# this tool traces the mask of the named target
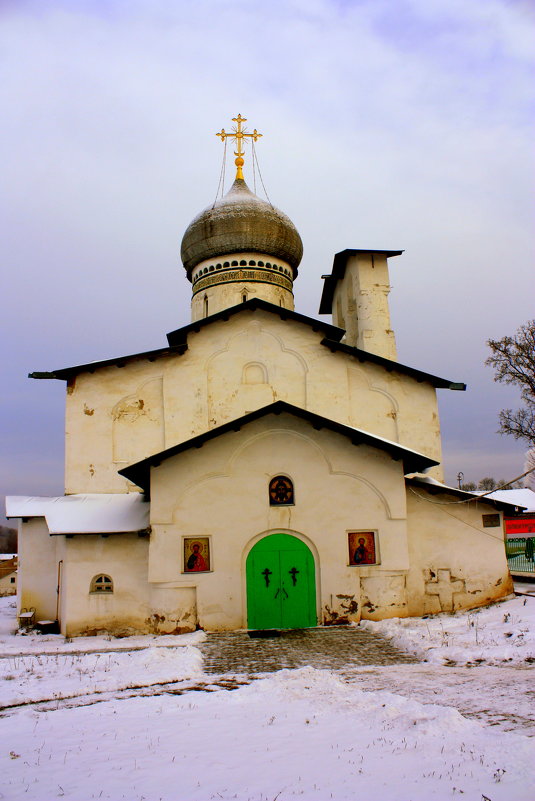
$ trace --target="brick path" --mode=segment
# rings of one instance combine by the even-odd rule
[[[252,638],[245,632],[209,633],[206,641],[198,646],[204,657],[204,671],[209,674],[228,674],[252,676],[285,668],[297,668],[309,665],[316,668],[333,670],[342,676],[350,676],[358,666],[380,666],[419,663],[418,658],[397,649],[383,636],[352,627],[329,627],[282,631],[278,637],[263,638],[259,637]]]

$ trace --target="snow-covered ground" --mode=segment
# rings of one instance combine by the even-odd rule
[[[246,801],[335,800],[420,801],[456,799],[467,801],[531,801],[534,796],[535,738],[526,737],[522,720],[513,732],[496,725],[492,715],[474,720],[459,714],[478,698],[479,709],[495,709],[497,695],[505,709],[527,711],[525,688],[533,685],[533,628],[534,598],[518,598],[475,613],[418,620],[365,624],[391,636],[400,644],[431,661],[421,664],[363,668],[349,678],[309,667],[280,671],[233,690],[218,689],[218,677],[203,674],[199,646],[204,633],[183,637],[85,638],[66,643],[60,636],[12,636],[15,625],[13,599],[0,599],[0,688],[0,771],[0,799],[26,799],[34,801],[104,799],[136,801],[208,801],[215,799]],[[146,687],[147,696],[128,697],[128,688]],[[165,693],[162,682],[173,682],[180,695]],[[431,696],[430,681],[434,676],[436,694]]]
[[[436,664],[454,664],[470,666],[480,664],[503,664],[524,665],[535,660],[535,627],[534,622],[535,602],[533,598],[525,596],[469,612],[453,615],[444,614],[426,618],[397,618],[379,622],[362,621],[360,625],[371,631],[376,631],[390,638],[399,647]]]

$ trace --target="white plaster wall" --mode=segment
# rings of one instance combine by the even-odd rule
[[[188,337],[188,350],[182,355],[167,356],[153,361],[145,359],[127,363],[124,367],[102,367],[92,373],[83,373],[68,387],[66,419],[66,492],[125,492],[129,487],[128,482],[116,473],[121,467],[272,402],[281,399],[343,423],[361,428],[382,437],[392,438],[439,461],[441,457],[440,432],[435,390],[432,386],[402,375],[388,372],[378,365],[360,363],[343,353],[332,353],[320,343],[323,336],[306,325],[278,318],[268,313],[247,311],[206,327]],[[441,471],[439,467],[433,474],[440,478]]]
[[[397,358],[394,332],[391,326],[388,298],[390,286],[387,258],[383,254],[355,254],[348,257],[344,277],[337,284],[333,298],[333,323],[347,330],[345,340],[348,344],[393,360]]]
[[[152,362],[147,359],[131,362],[123,367],[104,367],[92,373],[82,373],[70,382],[67,388],[66,407],[65,473],[65,490],[67,494],[82,492],[125,492],[134,488],[116,472],[123,466],[165,448],[165,426],[163,396],[163,377],[166,363],[171,359],[167,357]]]
[[[95,535],[76,535],[71,538],[62,538],[65,550],[61,584],[61,631],[68,636],[97,633],[103,629],[118,634],[131,634],[137,631],[152,631],[149,598],[149,588],[147,583],[148,537],[141,537],[136,534],[119,534],[106,537]],[[114,593],[90,593],[90,586],[93,576],[103,573],[112,577],[114,584]]]
[[[484,528],[481,515],[498,513],[494,507],[483,502],[457,504],[458,498],[444,494],[432,495],[423,488],[407,486],[407,496],[410,566],[407,582],[410,616],[477,607],[506,596],[514,590],[505,555],[503,526]],[[449,582],[452,593],[451,598],[446,586]],[[444,588],[439,593],[439,580]]]
[[[341,614],[352,600],[360,606],[360,577],[409,570],[406,534],[405,490],[401,464],[382,452],[365,446],[354,446],[344,437],[324,430],[316,432],[309,424],[285,414],[270,416],[168,460],[152,471],[151,523],[152,529],[149,562],[149,580],[152,584],[195,589],[198,621],[206,629],[232,629],[246,624],[245,561],[250,548],[266,533],[287,532],[304,539],[315,555],[317,571],[318,620],[329,619],[329,609]],[[378,530],[381,560],[380,566],[348,567],[347,530]],[[182,573],[183,536],[210,536],[212,572],[194,575]],[[271,477],[282,473],[292,478],[295,488],[295,506],[269,507],[268,484]],[[358,620],[361,608],[351,614]]]
[[[62,538],[50,537],[44,517],[29,519],[25,522],[19,520],[19,533],[18,540],[19,546],[17,613],[23,608],[28,609],[34,607],[36,611],[35,620],[56,620],[57,600],[56,590],[57,586],[58,562],[61,557],[58,540]]]

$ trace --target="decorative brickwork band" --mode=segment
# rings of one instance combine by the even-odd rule
[[[247,269],[240,269],[238,270],[232,270],[218,271],[217,273],[209,275],[195,282],[192,294],[194,295],[201,291],[213,286],[227,283],[242,282],[259,282],[273,284],[282,287],[292,292],[293,282],[282,274],[267,270]]]

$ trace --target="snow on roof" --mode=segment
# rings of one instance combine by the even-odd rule
[[[407,480],[423,484],[428,484],[462,497],[477,499],[480,496],[484,496],[481,501],[488,501],[496,505],[496,507],[510,513],[515,510],[514,507],[524,507],[528,506],[528,501],[532,506],[535,502],[535,494],[530,490],[503,490],[490,493],[482,491],[467,491],[452,487],[440,482],[431,476],[420,473],[412,473],[405,476]],[[525,492],[531,493],[531,498],[527,498],[521,494]],[[511,506],[511,510],[507,510],[507,506]]]
[[[430,476],[423,473],[411,473],[404,476],[408,479],[415,478],[422,482],[448,489],[454,489]]]
[[[439,463],[419,451],[413,449],[401,444],[397,441],[385,438],[364,429],[360,429],[354,426],[347,426],[347,428],[383,443],[396,448],[401,449],[406,452],[430,461],[433,461],[436,466]],[[406,475],[416,475],[429,478],[424,472],[420,473],[412,473]],[[431,464],[425,469],[429,469],[432,465]]]
[[[509,489],[495,490],[486,497],[499,501],[512,504],[518,506],[525,507],[525,512],[535,512],[535,492],[528,488],[523,488],[519,489]],[[475,491],[473,494],[481,495],[484,491]]]
[[[137,492],[126,494],[79,494],[56,497],[10,496],[6,497],[6,517],[45,517],[50,534],[115,533],[141,531],[148,528],[150,503],[144,501],[143,496]]]

